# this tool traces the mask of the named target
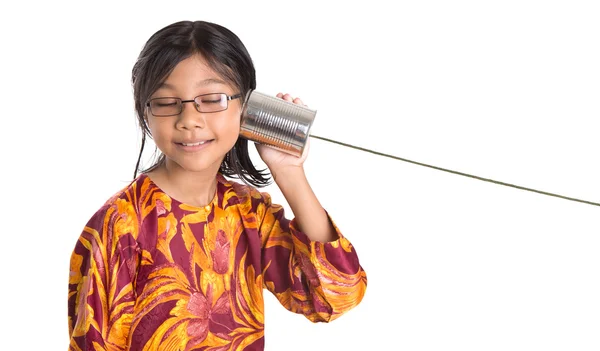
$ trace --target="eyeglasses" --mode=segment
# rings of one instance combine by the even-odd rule
[[[157,117],[164,117],[178,115],[183,111],[183,103],[193,102],[197,111],[203,113],[211,113],[223,111],[228,108],[228,101],[240,98],[243,94],[238,94],[230,96],[224,93],[212,93],[200,95],[191,100],[184,100],[174,97],[162,97],[150,99],[146,104],[152,114]]]

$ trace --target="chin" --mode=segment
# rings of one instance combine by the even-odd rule
[[[182,169],[188,172],[205,172],[214,169],[213,164],[210,164],[198,163],[196,164],[190,164],[182,165]],[[218,167],[217,170],[218,172]]]
[[[176,158],[168,157],[171,160],[172,164],[181,169],[190,172],[205,172],[209,170],[213,170],[218,171],[225,156],[224,152],[221,156],[221,152],[215,152],[215,150],[210,150],[213,152],[201,152],[194,154],[183,155],[175,153]],[[215,155],[219,153],[219,156]]]
[[[187,160],[183,162],[176,162],[181,169],[190,172],[205,172],[209,170],[215,169],[218,171],[221,163],[219,162],[218,165],[214,165],[218,162],[218,160],[203,160],[193,161]]]

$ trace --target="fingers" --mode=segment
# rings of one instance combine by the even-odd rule
[[[294,100],[291,95],[287,93],[285,94],[284,94],[280,92],[276,96],[290,102],[294,102],[295,98]],[[298,99],[297,97],[296,99]]]
[[[294,98],[289,94],[288,93],[284,94],[280,92],[276,96],[285,100],[291,102],[295,104],[306,106],[301,99],[297,97],[295,98]]]

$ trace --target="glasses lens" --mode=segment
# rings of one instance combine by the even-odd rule
[[[196,97],[196,101],[197,107],[200,112],[215,112],[222,111],[227,109],[228,103],[226,94],[220,93],[213,94],[208,94]]]
[[[179,99],[175,98],[157,98],[150,101],[151,113],[156,116],[163,116],[176,115],[180,113],[180,105],[181,103]]]

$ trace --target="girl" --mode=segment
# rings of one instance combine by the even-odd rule
[[[311,190],[303,169],[307,151],[300,158],[257,144],[258,152],[295,214],[293,221],[286,219],[282,206],[272,203],[269,195],[256,189],[271,182],[266,173],[255,168],[248,155],[247,140],[239,137],[241,110],[247,94],[256,87],[255,72],[251,58],[239,38],[226,28],[212,23],[184,21],[172,24],[156,32],[146,44],[133,68],[132,76],[136,113],[143,132],[142,145],[133,181],[110,198],[89,220],[77,242],[71,257],[68,302],[70,350],[263,350],[263,287],[272,292],[286,309],[303,315],[313,322],[330,322],[355,306],[363,299],[367,279],[352,245],[340,232]],[[156,163],[137,174],[146,134],[153,139],[161,153]],[[278,97],[300,105],[301,100],[279,92]],[[226,180],[226,176],[240,179],[242,183]]]

